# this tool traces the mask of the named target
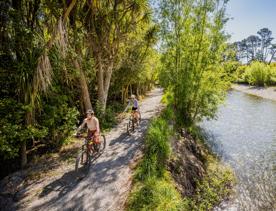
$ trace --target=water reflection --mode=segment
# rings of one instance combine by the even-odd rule
[[[235,201],[228,205],[225,210],[259,210],[276,210],[276,103],[271,101],[248,95],[237,91],[231,91],[228,96],[226,104],[220,108],[217,119],[209,121],[202,121],[201,126],[204,130],[207,137],[208,143],[215,152],[226,162],[232,166],[238,179],[238,183],[236,189],[236,197]]]

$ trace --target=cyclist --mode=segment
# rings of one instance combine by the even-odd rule
[[[86,113],[87,117],[83,120],[83,122],[79,127],[77,130],[77,135],[81,134],[80,133],[80,130],[84,128],[86,126],[88,130],[87,131],[87,140],[89,140],[90,141],[89,146],[93,143],[100,144],[100,140],[99,138],[100,134],[100,130],[99,121],[97,117],[95,115],[93,110],[92,109],[88,109]]]
[[[132,104],[132,114],[134,118],[138,121],[140,117],[139,110],[139,105],[138,100],[137,100],[135,95],[131,95],[131,99],[128,104],[124,111],[125,113]]]

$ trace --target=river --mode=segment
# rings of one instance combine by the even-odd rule
[[[229,92],[226,100],[225,105],[221,106],[217,114],[217,119],[209,121],[205,120],[200,125],[205,132],[208,143],[215,153],[219,155],[225,163],[229,164],[233,169],[237,178],[237,184],[235,190],[234,199],[227,203],[223,210],[248,210],[253,211],[258,210],[276,210],[276,102],[264,99],[233,90]]]

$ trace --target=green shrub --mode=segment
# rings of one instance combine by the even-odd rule
[[[65,99],[61,96],[57,97],[56,96],[56,101],[55,103],[49,102],[45,103],[44,107],[43,112],[39,118],[39,123],[44,126],[48,128],[49,132],[46,138],[45,143],[47,139],[47,142],[48,148],[52,150],[59,149],[63,144],[67,142],[67,138],[73,133],[79,114],[78,110],[74,107],[69,106]]]
[[[48,129],[44,126],[40,126],[36,124],[31,126],[25,126],[24,122],[26,111],[28,108],[10,98],[5,98],[0,100],[0,117],[1,115],[0,122],[0,156],[4,158],[5,160],[14,158],[18,156],[21,145],[22,142],[34,139],[40,139],[45,137],[48,133]]]
[[[236,82],[241,83],[247,83],[244,78],[243,76],[246,70],[247,66],[246,65],[242,65],[238,67],[234,75],[235,75],[235,78]]]
[[[245,76],[244,76],[247,82],[252,85],[264,86],[265,85],[268,83],[269,75],[269,69],[268,65],[265,64],[260,62],[253,62],[250,66],[246,68]]]
[[[100,124],[101,130],[107,130],[113,127],[117,123],[116,118],[116,116],[117,112],[121,112],[122,110],[122,105],[117,103],[111,105],[106,108],[105,112],[102,111],[102,106],[98,103],[97,103],[95,108],[96,116],[98,117]]]
[[[276,85],[276,65],[272,65],[274,66],[270,66],[269,70],[268,81],[269,82],[268,85]]]
[[[243,82],[247,83],[251,85],[261,86],[274,85],[276,84],[276,67],[275,67],[272,65],[268,65],[264,63],[260,62],[253,62],[253,63],[246,67],[245,72],[241,74],[237,74],[239,75],[237,82]]]

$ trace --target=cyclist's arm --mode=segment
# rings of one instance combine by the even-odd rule
[[[126,112],[130,106],[131,102],[130,100],[128,103],[128,104],[123,112]]]
[[[99,135],[100,131],[99,120],[97,119],[95,119],[96,123],[96,133],[98,133]]]
[[[139,108],[139,104],[137,98],[134,102],[134,108],[135,106],[138,110]]]
[[[78,134],[81,130],[82,129],[85,127],[86,123],[86,119],[84,119],[84,120],[80,126],[78,127],[77,132]]]

